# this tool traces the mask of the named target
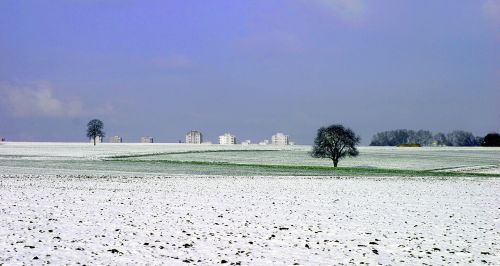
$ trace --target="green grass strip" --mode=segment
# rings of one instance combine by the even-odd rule
[[[219,162],[197,161],[158,160],[121,160],[107,159],[108,162],[123,162],[150,164],[173,164],[182,165],[205,166],[236,168],[249,168],[257,170],[268,170],[272,172],[282,173],[280,175],[294,174],[301,175],[319,175],[323,176],[326,175],[367,176],[398,176],[421,177],[500,177],[499,174],[476,173],[435,171],[431,170],[412,170],[398,169],[376,168],[363,168],[341,167],[336,168],[329,166],[313,166],[291,165],[275,165],[255,164],[239,163]],[[229,176],[234,174],[228,173]]]

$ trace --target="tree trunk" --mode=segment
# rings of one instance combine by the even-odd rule
[[[337,168],[338,162],[338,160],[333,160],[334,168]]]
[[[96,136],[94,136],[93,139],[94,147],[96,144]]]

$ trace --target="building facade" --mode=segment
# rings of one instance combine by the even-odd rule
[[[111,136],[110,142],[113,143],[122,143],[122,138],[119,136],[113,136],[112,138]]]
[[[141,143],[153,143],[153,138],[148,136],[144,137],[141,138]]]
[[[266,140],[262,140],[260,143],[259,141],[259,145],[268,145],[269,144],[269,140],[265,139]]]
[[[199,144],[203,143],[203,135],[202,133],[198,131],[192,130],[186,134],[186,143],[191,144]]]
[[[276,134],[272,136],[272,144],[275,145],[289,145],[289,136],[284,134],[285,133],[276,133]]]
[[[224,145],[229,145],[236,144],[236,137],[233,135],[229,133],[225,133],[224,135],[219,136],[219,144]]]

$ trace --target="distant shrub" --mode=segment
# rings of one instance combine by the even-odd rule
[[[405,143],[397,145],[399,147],[421,147],[423,146],[417,143]]]
[[[500,147],[500,134],[496,133],[488,133],[484,138],[482,142],[482,146],[491,147]]]

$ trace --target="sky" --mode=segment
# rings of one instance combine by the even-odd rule
[[[311,144],[319,127],[340,123],[354,130],[366,145],[376,132],[402,128],[449,132],[459,128],[479,135],[500,129],[500,0],[428,0],[414,1],[382,0],[298,0],[206,1],[184,0],[173,1],[91,0],[2,0],[0,4],[0,135],[11,141],[86,141],[86,123],[93,118],[102,119],[107,137],[120,134],[126,142],[137,142],[143,136],[153,136],[156,142],[176,142],[184,139],[185,132],[194,129],[202,131],[206,140],[216,142],[219,135],[230,131],[240,140],[260,141],[277,132],[289,134],[292,140],[301,144]]]

